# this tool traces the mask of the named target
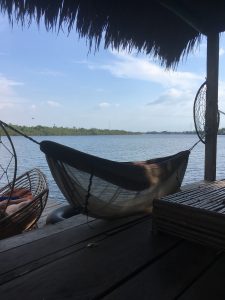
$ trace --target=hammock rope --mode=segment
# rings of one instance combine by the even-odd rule
[[[87,193],[85,199],[85,206],[84,210],[88,217],[88,205],[89,199],[91,195],[91,191],[93,176],[94,176],[93,172],[92,172],[89,179],[89,183]]]
[[[18,134],[24,137],[37,144],[40,145],[40,143],[36,140],[29,136],[25,134],[21,131],[6,123],[2,121],[0,121],[0,124],[4,125],[0,127],[4,128],[2,127],[6,126],[7,127]],[[4,131],[6,134],[5,130]]]
[[[196,143],[195,142],[191,148],[189,148],[190,153],[201,141],[200,138]]]

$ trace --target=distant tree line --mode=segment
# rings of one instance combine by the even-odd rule
[[[68,136],[99,135],[117,135],[136,134],[140,134],[137,132],[133,132],[122,130],[113,130],[105,129],[89,128],[91,129],[80,128],[72,127],[74,128],[64,127],[59,127],[55,126],[51,127],[43,126],[39,125],[35,126],[24,126],[8,124],[10,125],[16,129],[22,132],[23,134],[31,136]],[[7,128],[9,135],[19,135],[14,131],[10,129]],[[0,135],[5,135],[2,129],[0,129]]]
[[[91,129],[80,128],[72,127],[74,128],[66,127],[59,127],[55,126],[51,127],[38,125],[36,126],[25,126],[15,125],[9,124],[17,130],[22,132],[24,134],[30,136],[74,136],[97,135],[128,135],[143,134],[144,132],[134,132],[122,130],[113,130],[105,129],[89,128]],[[149,131],[144,133],[147,134],[194,134],[197,132],[193,131],[174,132],[166,131]],[[218,135],[225,135],[225,128],[222,128],[218,130]],[[9,135],[19,135],[14,131],[7,128]],[[0,129],[0,135],[5,135],[1,128]]]
[[[225,128],[222,128],[218,130],[218,134],[221,135],[225,135]]]
[[[194,130],[192,131],[182,131],[178,132],[174,131],[151,131],[145,133],[147,134],[196,134],[196,131]],[[222,129],[218,129],[218,135],[225,135],[225,128],[220,128]]]

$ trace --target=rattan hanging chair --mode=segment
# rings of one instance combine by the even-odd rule
[[[48,188],[47,183],[45,177],[42,172],[38,169],[33,169],[16,178],[12,194],[11,191],[12,183],[10,183],[4,187],[0,189],[1,201],[1,207],[2,213],[0,219],[0,239],[1,239],[27,231],[34,227],[34,226],[40,217],[43,210],[46,204],[48,196]],[[7,196],[11,194],[11,199],[9,200]]]
[[[17,157],[14,145],[8,131],[2,123],[0,123],[1,134],[4,133],[4,139],[0,138],[1,159],[0,168],[1,172],[0,177],[0,184],[4,185],[0,189],[0,239],[6,238],[23,232],[32,228],[33,228],[40,217],[43,210],[46,204],[48,196],[48,188],[45,176],[40,170],[35,168],[25,173],[18,177],[17,174]],[[7,151],[5,156],[3,150]]]

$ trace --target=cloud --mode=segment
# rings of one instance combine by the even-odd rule
[[[207,42],[205,38],[199,45],[198,43],[194,51],[189,54],[193,57],[200,58],[204,58],[206,57],[207,49]]]
[[[0,107],[1,117],[6,123],[10,122],[14,124],[26,124],[31,119],[30,112],[33,112],[32,107],[32,103],[25,98],[20,96],[20,90],[24,91],[25,84],[23,82],[17,81],[7,77],[3,74],[0,73]]]
[[[1,13],[0,20],[0,33],[2,32],[6,32],[4,31],[8,30],[9,26],[9,21],[6,15],[5,16],[2,14]]]
[[[0,109],[11,108],[15,106],[17,104],[23,102],[23,100],[18,97],[16,93],[15,87],[25,85],[21,82],[15,81],[11,79],[9,79],[2,74],[0,74]]]
[[[21,82],[18,82],[7,78],[2,74],[0,74],[0,97],[3,96],[11,95],[14,94],[14,89],[12,88],[16,86],[20,86],[25,85]]]
[[[107,102],[102,102],[97,105],[101,108],[106,108],[111,106],[111,104]]]
[[[96,91],[97,92],[102,93],[100,92],[104,92],[104,89],[102,88],[97,88]]]
[[[15,105],[14,104],[13,102],[4,102],[0,100],[0,110],[7,108],[11,108]]]
[[[33,104],[29,107],[33,110],[36,110],[37,109],[37,105]]]
[[[224,98],[225,96],[225,81],[221,80],[219,80],[218,94],[218,98]]]
[[[166,90],[159,95],[159,97],[147,103],[147,106],[152,106],[150,107],[156,106],[160,107],[162,104],[162,109],[167,110],[170,106],[174,111],[176,108],[176,106],[180,106],[183,111],[183,107],[189,107],[190,113],[189,111],[190,117],[192,113],[192,109],[197,90],[190,89],[185,90],[172,88]],[[220,109],[225,111],[225,104],[223,100],[225,96],[225,82],[220,80],[219,85],[218,95],[219,109]]]
[[[220,48],[219,51],[219,56],[220,56],[224,55],[225,51],[224,48]]]
[[[56,77],[60,77],[64,76],[64,73],[60,71],[48,69],[44,69],[38,72],[37,73],[44,76]]]
[[[147,106],[151,106],[151,110],[155,104],[158,110],[161,105],[179,106],[188,107],[192,111],[191,107],[193,103],[196,93],[200,85],[204,80],[204,76],[192,72],[172,71],[167,70],[146,59],[142,58],[122,52],[118,53],[112,52],[114,59],[107,63],[103,64],[89,64],[88,67],[93,70],[104,70],[110,72],[114,77],[136,80],[148,81],[157,84],[161,87],[159,96],[147,103]],[[108,107],[109,103],[104,102],[99,104],[99,107]]]
[[[148,103],[146,104],[149,106],[156,106],[167,105],[172,107],[172,109],[174,109],[176,104],[177,105],[182,106],[187,105],[187,103],[193,103],[193,100],[195,96],[194,92],[190,90],[187,90],[185,91],[172,88],[163,92],[159,97]]]
[[[61,107],[61,104],[55,101],[47,101],[47,104],[51,107]]]
[[[89,69],[93,70],[98,69],[105,70],[109,72],[114,76],[120,78],[139,80],[148,81],[158,84],[165,88],[173,88],[188,89],[199,86],[204,77],[200,75],[194,73],[188,72],[175,71],[167,70],[146,59],[142,58],[135,57],[134,55],[130,55],[123,52],[117,53],[113,53],[115,59],[108,63],[104,64],[88,64]]]
[[[195,50],[191,53],[189,54],[193,57],[202,58],[206,58],[207,54],[207,42],[206,38],[203,38],[203,40],[200,44],[196,46]],[[223,47],[220,47],[219,50],[219,56],[220,56],[224,55],[225,51]]]
[[[117,103],[102,102],[101,101],[98,105],[99,108],[109,108],[107,107],[117,108],[121,105]]]
[[[143,110],[145,110],[151,114],[151,121],[153,121],[155,115],[156,116],[163,121],[157,123],[158,131],[162,124],[162,130],[165,130],[165,124],[172,130],[193,130],[193,107],[195,96],[197,91],[191,90],[193,89],[186,90],[171,88],[163,91],[158,97],[147,103],[147,104]],[[225,96],[225,82],[221,81],[219,83],[219,109],[225,112],[225,104],[223,100]],[[221,126],[223,127],[225,122],[224,118],[221,118]],[[191,126],[186,124],[192,124]]]
[[[77,64],[82,64],[87,65],[88,64],[88,60],[72,60],[72,63]]]

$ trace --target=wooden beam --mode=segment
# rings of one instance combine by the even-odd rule
[[[207,82],[206,105],[206,120],[205,124],[206,128],[205,159],[205,180],[212,181],[216,179],[216,164],[217,142],[217,138],[218,124],[217,120],[218,110],[218,81],[219,59],[219,33],[213,32],[207,35]]]
[[[194,15],[189,10],[187,6],[186,8],[180,0],[179,2],[172,0],[158,0],[159,4],[164,7],[171,11],[174,15],[176,15],[180,18],[191,27],[197,31],[203,34],[205,34],[205,32],[199,21],[199,17]]]

